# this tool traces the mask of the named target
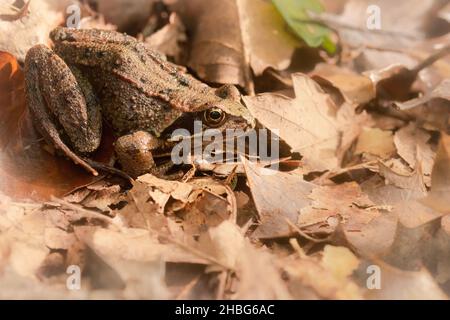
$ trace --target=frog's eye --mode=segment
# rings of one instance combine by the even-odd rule
[[[218,108],[213,108],[206,110],[204,113],[204,120],[208,126],[213,127],[218,127],[222,125],[225,119],[225,112],[222,110]]]

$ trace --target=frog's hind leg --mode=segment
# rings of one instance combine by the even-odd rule
[[[86,90],[80,88],[76,78],[66,64],[48,48],[42,45],[38,45],[29,50],[25,63],[26,91],[27,103],[35,125],[44,138],[63,152],[70,159],[94,175],[98,175],[97,171],[67,146],[63,140],[58,129],[62,127],[67,134],[75,149],[80,153],[91,152],[99,147],[101,135],[101,120],[100,109],[96,105],[91,97],[85,97]]]

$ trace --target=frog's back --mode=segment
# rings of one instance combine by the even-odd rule
[[[218,97],[214,94],[214,90],[193,77],[181,71],[179,67],[168,62],[157,52],[149,48],[134,38],[116,32],[95,30],[76,30],[60,28],[54,33],[52,37],[56,43],[56,51],[66,61],[73,64],[94,68],[96,73],[106,80],[105,74],[109,75],[107,79],[127,83],[127,86],[132,86],[147,96],[166,102],[174,108],[186,112],[197,111],[209,104],[213,103]]]

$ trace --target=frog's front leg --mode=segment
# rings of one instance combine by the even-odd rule
[[[118,139],[115,144],[115,151],[119,162],[122,167],[122,170],[134,178],[138,177],[147,173],[150,173],[158,177],[167,178],[167,171],[174,165],[170,162],[167,164],[156,166],[153,156],[155,150],[164,146],[164,141],[154,136],[150,133],[143,131],[138,131],[131,134],[125,135]]]
[[[28,105],[36,127],[47,141],[59,149],[69,158],[96,176],[98,172],[94,169],[67,146],[59,132],[63,132],[76,152],[81,153],[89,153],[94,151],[98,148],[101,138],[101,117],[100,108],[92,92],[89,84],[75,68],[71,70],[62,59],[44,45],[37,45],[28,51],[25,63],[26,96]]]

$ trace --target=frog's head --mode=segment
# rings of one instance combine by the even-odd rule
[[[224,131],[228,129],[233,129],[247,131],[253,129],[256,123],[255,119],[248,109],[240,102],[240,94],[236,87],[229,85],[227,85],[215,90],[215,98],[204,105],[200,114],[202,123],[203,123],[205,129],[209,128],[216,129],[220,131]]]

